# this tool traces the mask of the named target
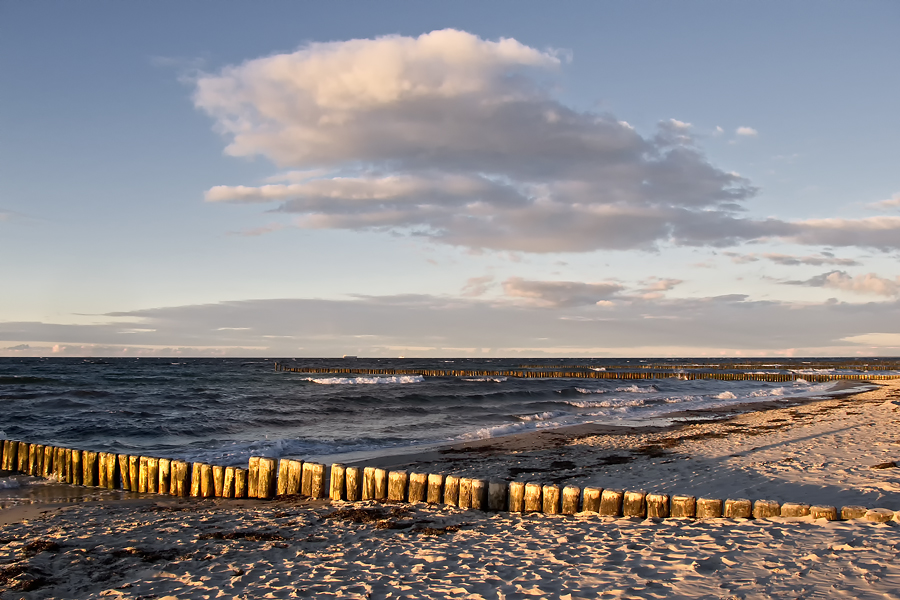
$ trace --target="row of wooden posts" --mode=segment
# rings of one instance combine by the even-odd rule
[[[317,499],[354,502],[367,500],[451,505],[465,509],[570,515],[580,512],[590,512],[612,517],[663,518],[753,518],[809,516],[831,520],[864,518],[871,521],[886,522],[897,518],[893,510],[855,506],[836,507],[798,503],[780,503],[772,500],[722,499],[587,487],[548,485],[531,482],[508,482],[368,467],[349,467],[333,463],[327,473],[325,464],[289,459],[250,457],[247,469],[151,457],[79,450],[8,440],[4,440],[2,451],[2,469],[78,485],[184,497],[265,498],[296,495]]]
[[[287,367],[279,363],[275,363],[275,370],[308,374],[341,374],[394,376],[399,375],[414,375],[432,377],[502,377],[525,378],[557,378],[631,380],[676,378],[690,380],[756,381],[767,382],[789,382],[799,380],[818,383],[840,380],[885,380],[900,379],[900,374],[874,374],[870,373],[848,374],[821,374],[738,372],[733,373],[692,371],[680,373],[666,372],[636,372],[580,370],[475,370],[396,368],[314,367]]]

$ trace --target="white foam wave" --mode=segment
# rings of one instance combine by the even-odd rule
[[[729,391],[725,391],[713,397],[722,400],[727,400],[736,399],[736,395],[733,393]]]
[[[520,421],[526,422],[539,421],[545,421],[568,414],[563,411],[545,411],[545,412],[528,415],[517,416]]]
[[[467,378],[463,378],[463,381],[472,382],[497,382],[497,383],[506,381],[508,377],[504,377],[483,377]]]
[[[575,387],[576,391],[583,394],[603,394],[608,392],[608,390],[583,388]]]
[[[572,406],[580,408],[609,408],[632,407],[636,407],[645,405],[646,400],[642,398],[632,399],[624,399],[614,398],[609,400],[597,401],[567,401],[566,403]]]
[[[644,393],[649,393],[658,392],[659,390],[655,385],[651,385],[646,387],[641,387],[635,384],[630,386],[616,388],[617,392]]]
[[[766,397],[773,396],[777,397],[784,396],[785,392],[785,387],[777,387],[779,388],[757,390],[757,391],[752,392],[747,396],[752,397]]]
[[[604,367],[592,367],[591,370],[596,371],[606,371],[606,368]]]
[[[339,378],[340,377],[318,378],[308,377],[304,379],[317,384],[330,385],[353,385],[376,384],[398,384],[419,383],[424,381],[424,377],[419,375],[404,376]]]

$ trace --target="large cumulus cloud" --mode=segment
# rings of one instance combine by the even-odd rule
[[[310,228],[406,230],[459,246],[535,252],[652,248],[661,243],[722,246],[760,238],[781,237],[808,244],[897,246],[900,224],[892,221],[788,223],[777,219],[752,220],[741,212],[756,190],[746,179],[713,166],[693,143],[690,125],[676,120],[662,121],[653,136],[643,136],[613,115],[575,110],[556,99],[552,93],[555,74],[564,63],[559,53],[530,47],[512,39],[488,40],[450,28],[413,37],[393,36],[306,45],[294,52],[250,60],[197,78],[194,103],[213,118],[217,129],[228,139],[227,154],[242,157],[262,156],[290,172],[284,181],[261,186],[214,186],[206,192],[208,201],[276,202],[280,211],[296,214],[299,225]]]

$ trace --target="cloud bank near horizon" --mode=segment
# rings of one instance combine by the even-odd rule
[[[87,326],[46,323],[0,323],[0,356],[72,355],[245,356],[399,356],[722,356],[747,355],[900,356],[900,334],[892,324],[900,322],[900,300],[855,304],[832,301],[818,304],[754,301],[741,294],[691,298],[643,297],[631,294],[600,306],[587,303],[616,292],[608,289],[553,286],[519,280],[507,300],[438,297],[426,295],[368,296],[344,300],[284,299],[236,301],[119,312],[102,315],[102,322]],[[678,284],[662,280],[655,288],[667,288]]]

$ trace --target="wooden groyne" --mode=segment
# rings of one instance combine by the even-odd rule
[[[890,509],[855,506],[838,507],[762,499],[696,497],[688,495],[672,495],[659,491],[609,489],[515,481],[511,482],[462,477],[449,474],[353,467],[296,460],[251,456],[247,468],[215,466],[198,462],[72,449],[3,439],[2,469],[76,485],[180,497],[209,498],[255,498],[263,500],[294,496],[337,502],[372,501],[454,506],[463,509],[492,512],[542,513],[547,515],[594,513],[600,516],[651,519],[685,518],[690,519],[762,519],[776,517],[810,517],[815,519],[840,520],[862,519],[883,523],[900,520],[900,514]]]
[[[779,373],[757,372],[685,371],[681,372],[644,370],[635,371],[603,370],[569,368],[562,370],[539,369],[475,370],[398,368],[318,367],[289,367],[276,362],[275,371],[292,372],[312,375],[319,374],[392,376],[412,376],[468,378],[478,377],[491,378],[559,378],[621,380],[663,379],[745,381],[776,382],[789,382],[801,380],[814,383],[844,380],[859,381],[900,379],[900,374],[890,373],[807,373],[785,372]]]

